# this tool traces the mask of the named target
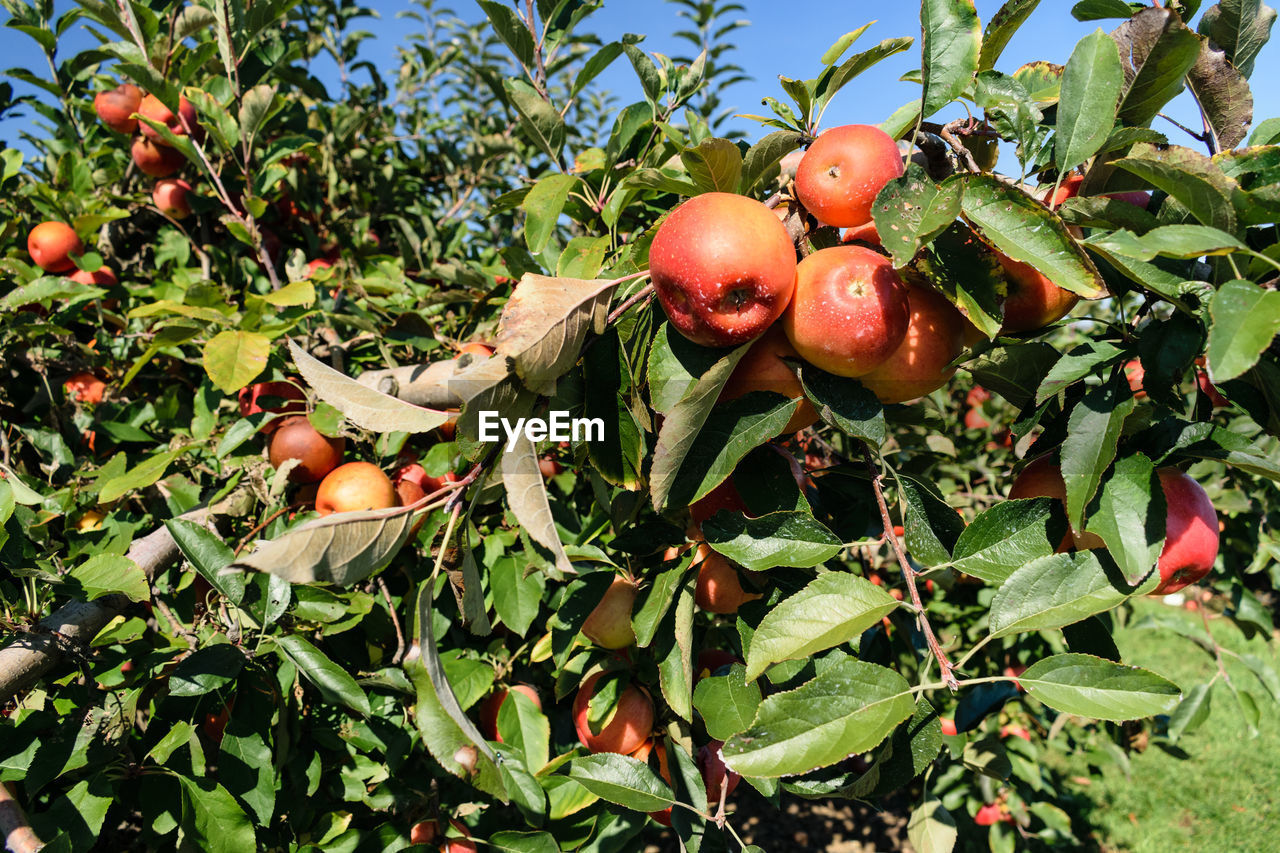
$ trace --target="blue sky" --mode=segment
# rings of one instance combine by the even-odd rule
[[[818,71],[818,57],[840,34],[877,20],[854,49],[862,49],[884,38],[914,36],[918,46],[878,65],[841,92],[827,112],[825,124],[877,123],[918,94],[918,86],[897,80],[901,74],[919,65],[918,7],[914,3],[872,0],[740,0],[746,11],[735,15],[751,22],[733,34],[738,50],[730,56],[754,79],[725,91],[723,101],[744,113],[762,113],[761,96],[784,97],[777,76],[808,78]],[[1069,0],[1044,0],[1007,49],[998,69],[1010,72],[1025,62],[1042,59],[1064,64],[1077,40],[1098,28],[1111,29],[1118,21],[1079,23],[1069,16]],[[629,32],[647,34],[644,49],[672,55],[687,53],[687,45],[669,35],[684,26],[676,5],[658,0],[606,0],[604,8],[589,19],[588,27],[607,42]],[[403,0],[367,0],[365,5],[377,11],[379,18],[362,20],[357,25],[376,34],[365,46],[364,58],[383,71],[388,80],[394,81],[395,50],[411,24],[395,14],[411,7]],[[1280,74],[1280,48],[1267,46],[1259,59],[1253,76],[1256,119],[1280,115],[1280,89],[1260,84]],[[12,30],[0,29],[0,46],[7,65],[43,70],[45,61],[30,38]],[[599,80],[619,96],[619,106],[641,99],[639,86],[629,63],[622,57]],[[1185,92],[1168,111],[1181,122],[1197,129],[1200,121],[1193,102]],[[29,118],[13,118],[0,125],[0,138],[13,145],[19,128],[29,128]],[[64,54],[94,45],[88,33],[73,31],[64,39]],[[463,19],[478,20],[483,16],[472,0],[454,0],[449,4]],[[1154,126],[1181,144],[1198,144],[1159,118]],[[977,0],[977,10],[985,23],[1001,5],[1001,0]],[[313,66],[320,77],[336,91],[336,72],[323,62]],[[733,126],[755,139],[764,132],[752,121],[735,119]],[[66,0],[56,0],[59,11],[72,7]],[[32,92],[31,88],[15,82],[18,92]]]

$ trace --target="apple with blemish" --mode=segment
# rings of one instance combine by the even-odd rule
[[[114,88],[97,93],[94,98],[94,109],[99,119],[103,124],[119,133],[130,134],[136,130],[139,123],[134,114],[138,112],[143,96],[142,90],[131,84],[123,83]]]
[[[283,466],[287,460],[296,459],[299,463],[290,471],[289,478],[294,483],[312,483],[319,482],[340,465],[345,447],[345,440],[341,437],[331,438],[322,434],[313,427],[307,417],[299,415],[286,418],[271,435],[268,448],[269,461],[277,469]]]

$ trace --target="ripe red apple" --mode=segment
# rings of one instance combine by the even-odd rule
[[[1016,261],[997,251],[997,258],[1004,270],[1008,289],[1004,305],[1004,321],[1000,331],[1010,333],[1037,330],[1066,316],[1079,301],[1079,296],[1058,286],[1029,264]]]
[[[782,358],[800,359],[799,355],[787,338],[780,324],[774,324],[752,345],[740,360],[721,391],[720,400],[727,403],[753,391],[765,391],[777,393],[789,398],[801,400],[800,405],[779,434],[791,434],[808,427],[818,420],[818,412],[804,395],[800,381]]]
[[[76,268],[72,256],[82,254],[85,248],[72,227],[60,221],[46,221],[37,225],[30,231],[27,242],[28,251],[34,263],[46,272],[57,273],[68,272]]]
[[[1013,822],[1013,818],[1006,808],[1003,808],[999,805],[992,803],[981,806],[975,814],[974,819],[975,823],[980,826],[990,826],[1002,822]]]
[[[592,732],[589,723],[589,704],[604,673],[596,673],[583,682],[573,702],[574,725],[580,742],[592,753],[613,752],[626,755],[634,751],[651,735],[654,722],[654,706],[647,692],[634,684],[628,685],[622,692],[597,734]]]
[[[90,372],[80,372],[67,379],[64,383],[64,389],[67,395],[68,399],[77,401],[81,403],[96,404],[101,402],[104,396],[105,388],[105,382]]]
[[[167,215],[175,219],[183,219],[191,215],[192,209],[190,204],[189,195],[192,191],[191,185],[184,180],[168,178],[158,181],[153,190],[152,197],[154,205]]]
[[[434,820],[424,820],[416,823],[410,828],[409,839],[411,844],[428,844],[433,842],[436,838],[439,832],[438,822]]]
[[[789,341],[806,361],[833,374],[849,377],[862,376],[884,363],[902,343],[908,328],[910,313],[908,290],[887,258],[868,248],[856,246],[842,246],[818,250],[798,264],[795,294],[782,319],[782,325]]]
[[[906,334],[898,348],[878,367],[861,377],[859,381],[876,395],[882,403],[900,403],[923,396],[945,385],[955,373],[955,368],[947,366],[962,352],[966,319],[944,297],[927,286],[912,283],[908,288],[910,319]]]
[[[563,466],[555,459],[547,455],[545,455],[539,458],[539,470],[544,478],[549,479],[559,475],[563,470]]]
[[[1139,359],[1132,359],[1125,364],[1123,370],[1132,393],[1135,399],[1144,399],[1147,395],[1143,387],[1145,375],[1145,371]]]
[[[770,209],[749,197],[715,192],[696,196],[675,209],[660,226],[650,249],[650,273],[659,301],[675,329],[694,343],[714,347],[735,346],[759,336],[782,314],[793,294],[796,272],[795,249],[785,229]]]
[[[850,227],[862,225],[872,218],[872,205],[878,193],[890,181],[904,174],[903,158],[894,140],[877,127],[866,125],[846,125],[823,132],[808,149],[797,170],[795,185],[797,199],[818,220],[834,227]]]
[[[963,424],[966,429],[975,429],[984,430],[990,428],[990,423],[985,417],[979,408],[969,408],[965,413],[963,419]]]
[[[708,612],[727,615],[736,613],[743,604],[763,597],[758,594],[748,592],[743,588],[737,571],[727,558],[711,549],[705,542],[698,546],[694,564],[699,568],[694,600],[700,608]]]
[[[529,698],[540,711],[543,707],[537,690],[534,686],[524,683],[516,683],[508,687],[497,687],[481,704],[478,711],[480,730],[486,738],[500,742],[504,742],[498,731],[498,716],[502,705],[505,701],[510,690],[514,690],[523,694]]]
[[[1005,724],[1000,730],[1000,736],[1002,739],[1012,737],[1019,737],[1029,742],[1032,740],[1030,734],[1024,727],[1014,724]]]
[[[238,405],[241,416],[245,417],[264,412],[282,415],[305,413],[305,394],[296,383],[285,381],[273,381],[252,384],[238,391]],[[283,418],[276,418],[263,424],[259,431],[267,435],[273,432],[283,423]],[[263,405],[270,402],[270,398],[277,398],[283,402],[277,405]]]
[[[698,750],[696,762],[703,777],[707,794],[708,804],[713,809],[718,808],[723,788],[725,798],[731,795],[740,780],[740,775],[728,769],[723,760],[721,753],[723,741],[713,740]]]
[[[471,355],[477,358],[486,358],[492,356],[496,350],[488,344],[477,342],[470,342],[461,346],[459,350],[459,355]]]
[[[452,828],[461,835],[446,839],[441,847],[441,853],[478,853],[478,848],[474,840],[472,840],[469,828],[459,820],[450,818],[449,822]]]
[[[1042,200],[1049,208],[1055,210],[1068,199],[1079,195],[1079,191],[1084,179],[1081,175],[1073,174],[1063,179],[1055,193],[1051,184],[1047,186],[1043,195]],[[1145,210],[1149,205],[1151,196],[1149,192],[1143,191],[1129,191],[1103,195],[1104,197],[1132,204]]]
[[[195,131],[197,127],[197,116],[194,106],[184,97],[180,97],[178,112],[173,112],[157,96],[148,94],[142,100],[137,112],[141,117],[164,124],[175,136],[187,136],[187,126]],[[157,131],[145,123],[140,123],[140,129],[145,136],[163,147],[168,145]]]
[[[940,722],[942,734],[948,736],[956,736],[958,732],[953,718],[944,717],[940,717]]]
[[[1197,384],[1200,390],[1209,400],[1213,408],[1221,408],[1231,406],[1230,401],[1225,398],[1208,377],[1205,367],[1205,357],[1201,356],[1196,359],[1195,373]]]
[[[185,157],[175,149],[157,144],[146,137],[137,136],[131,146],[131,156],[140,171],[149,176],[160,178],[170,176],[179,170],[186,162]]]
[[[1216,512],[1206,492],[1195,480],[1176,468],[1166,467],[1157,471],[1167,505],[1166,539],[1157,564],[1161,582],[1151,595],[1164,595],[1178,591],[1190,584],[1198,582],[1210,572],[1216,559],[1219,545],[1219,524]]]
[[[391,479],[398,485],[402,483],[415,485],[421,492],[420,496],[436,492],[448,484],[458,482],[459,478],[454,472],[450,471],[439,477],[430,476],[420,464],[410,463],[397,470]]]
[[[704,522],[721,510],[741,512],[751,518],[744,501],[734,485],[730,476],[700,499],[692,504],[689,509],[692,521],[695,527],[699,529]]]
[[[319,433],[310,423],[307,417],[299,415],[286,418],[272,434],[269,442],[268,453],[272,465],[279,469],[287,459],[298,459],[299,463],[290,472],[289,479],[296,483],[312,483],[320,481],[340,464],[345,446],[345,438],[330,438]]]
[[[104,266],[93,272],[78,269],[67,277],[72,281],[89,286],[110,287],[118,283],[117,275],[109,268]]]
[[[384,509],[399,505],[395,488],[390,479],[378,466],[367,462],[357,461],[340,465],[324,477],[318,488],[315,503],[316,511],[322,516],[334,513]]]
[[[628,647],[635,643],[635,636],[631,621],[633,607],[638,591],[636,583],[621,575],[616,575],[599,602],[589,615],[580,630],[592,643],[607,649],[619,649]]]
[[[842,243],[853,243],[859,241],[871,244],[878,246],[882,245],[874,220],[870,220],[862,225],[849,228],[844,232],[842,239]]]
[[[131,134],[137,129],[139,122],[133,115],[138,111],[143,95],[140,89],[131,84],[124,83],[112,89],[99,92],[94,99],[94,109],[103,124],[120,133]]]

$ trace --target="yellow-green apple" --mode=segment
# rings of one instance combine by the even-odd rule
[[[581,629],[582,633],[595,644],[607,649],[621,649],[634,644],[636,637],[631,623],[632,611],[638,590],[633,580],[617,574],[600,600],[588,616]]]

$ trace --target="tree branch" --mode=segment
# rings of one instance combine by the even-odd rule
[[[12,853],[34,853],[44,847],[44,843],[29,826],[27,819],[21,807],[13,797],[7,784],[0,783],[0,833],[5,839],[6,849]]]

